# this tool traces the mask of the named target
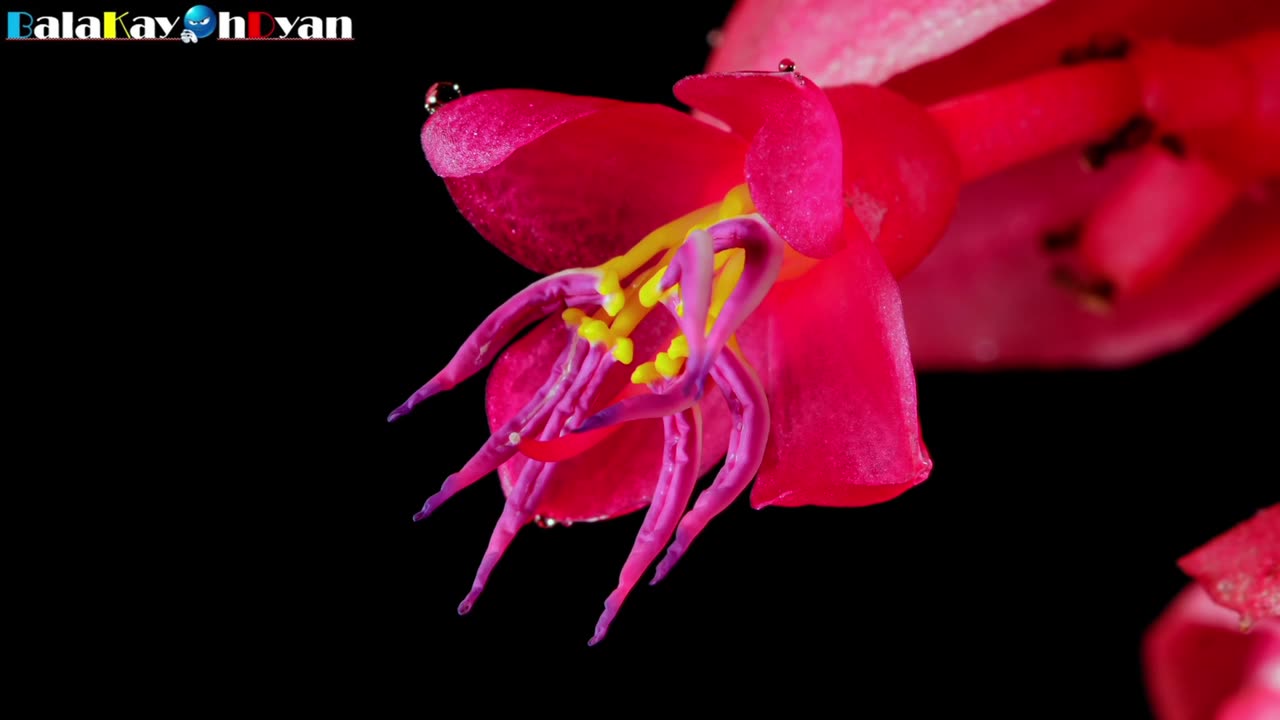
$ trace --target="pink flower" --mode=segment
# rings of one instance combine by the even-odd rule
[[[1280,716],[1280,504],[1267,509],[1179,561],[1181,566],[1199,582],[1183,591],[1148,632],[1144,642],[1144,663],[1149,693],[1156,716],[1162,720],[1269,720]]]
[[[1280,273],[1280,110],[1280,5],[1270,0],[1242,0],[1209,4],[1196,0],[744,0],[734,9],[708,67],[713,70],[758,66],[786,53],[819,84],[881,83],[928,107],[955,146],[966,184],[948,231],[926,262],[902,282],[904,309],[917,368],[969,368],[1130,364],[1190,344],[1277,283]]]
[[[487,384],[491,440],[424,505],[419,520],[454,494],[497,468],[508,499],[470,593],[458,609],[468,612],[517,530],[532,520],[566,523],[615,517],[649,504],[649,513],[591,641],[599,641],[631,588],[674,535],[654,581],[665,575],[701,530],[758,476],[751,494],[752,505],[865,505],[890,499],[926,478],[932,465],[920,437],[914,382],[896,284],[886,263],[901,271],[917,263],[941,231],[958,187],[954,161],[943,137],[922,111],[889,92],[862,87],[828,93],[796,72],[703,74],[677,84],[677,97],[727,123],[731,133],[668,108],[524,90],[493,91],[464,97],[440,108],[422,130],[425,153],[466,217],[498,248],[532,269],[551,274],[500,306],[463,345],[449,364],[391,415],[392,420],[497,360]],[[877,185],[862,198],[891,210],[894,238],[872,246],[848,210],[845,168],[852,162]],[[727,455],[724,468],[686,514],[696,478]],[[891,148],[878,144],[889,124],[899,143]],[[536,322],[537,328],[502,352],[521,330]]]

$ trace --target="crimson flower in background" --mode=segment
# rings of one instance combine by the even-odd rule
[[[1144,642],[1143,653],[1148,689],[1155,714],[1161,720],[1269,720],[1280,716],[1280,506],[1272,506],[1184,558],[1178,563],[1199,583],[1184,590],[1149,630]]]
[[[901,284],[913,357],[917,368],[983,368],[1017,366],[1116,366],[1138,362],[1195,341],[1276,283],[1280,275],[1280,187],[1280,3],[1268,0],[805,0],[744,0],[735,7],[709,64],[710,71],[760,66],[783,52],[819,84],[881,83],[926,106],[954,143],[966,184],[950,227],[928,259]],[[879,208],[859,215],[872,226]]]

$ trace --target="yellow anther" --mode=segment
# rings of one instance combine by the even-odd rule
[[[664,378],[670,379],[676,376],[680,371],[684,363],[684,358],[674,358],[665,352],[660,352],[656,357],[654,363],[657,370]]]
[[[681,334],[673,338],[667,351],[667,355],[672,358],[687,358],[689,354],[688,340],[685,335]]]
[[[657,370],[654,362],[646,362],[637,367],[633,372],[631,378],[631,383],[646,385],[656,382],[662,378],[661,374]]]
[[[634,358],[634,342],[629,338],[624,337],[617,338],[614,346],[611,351],[615,360],[625,365],[631,364]]]
[[[570,327],[579,326],[586,317],[585,312],[577,308],[569,308],[562,312],[561,316],[564,322]]]
[[[621,293],[622,290],[617,273],[613,270],[605,269],[597,286],[597,290],[600,294],[605,295],[617,293]]]
[[[625,304],[625,295],[622,290],[617,272],[606,268],[596,289],[603,297],[602,307],[610,317],[615,317]]]
[[[612,335],[607,324],[600,320],[592,319],[588,319],[581,324],[578,331],[579,336],[593,343],[601,342],[608,343],[612,340]]]
[[[603,308],[609,317],[616,317],[626,305],[626,296],[621,292],[617,292],[606,295],[602,304]]]
[[[676,311],[677,315],[683,317],[684,315],[684,306],[683,301],[679,301],[676,306]]]
[[[719,208],[719,219],[726,219],[752,213],[756,210],[751,198],[748,187],[744,184],[735,187],[727,193]]]
[[[639,293],[639,302],[646,308],[651,308],[656,306],[662,299],[666,293],[659,290],[659,284],[665,274],[666,268],[661,269],[642,286]],[[667,292],[675,289],[673,288]]]

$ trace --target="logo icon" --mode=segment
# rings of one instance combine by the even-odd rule
[[[180,37],[184,43],[193,43],[212,34],[217,27],[217,20],[215,14],[207,5],[197,5],[190,8],[186,13],[183,19],[183,30]]]

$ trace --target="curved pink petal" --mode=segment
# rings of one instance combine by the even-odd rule
[[[423,127],[422,142],[428,161],[444,180],[460,211],[489,242],[526,267],[543,273],[598,264],[626,250],[654,229],[690,211],[720,200],[728,189],[742,182],[745,145],[740,139],[667,107],[527,90],[497,90],[466,96],[442,107]]]
[[[1201,586],[1192,585],[1179,594],[1146,634],[1143,645],[1143,661],[1148,693],[1157,720],[1266,720],[1280,716],[1280,621],[1265,621],[1246,633],[1240,630],[1237,615],[1214,603]]]
[[[1247,624],[1262,618],[1280,618],[1280,504],[1260,511],[1253,517],[1179,560],[1179,566],[1202,586],[1216,602],[1239,613],[1242,622]]]
[[[843,208],[841,186],[842,172],[840,127],[830,103],[821,88],[797,73],[730,73],[690,76],[675,85],[675,95],[682,101],[725,122],[736,133],[752,142],[745,163],[746,179],[754,205],[773,228],[792,248],[809,257],[828,257],[842,247]]]
[[[844,201],[853,212],[858,226],[876,245],[893,275],[900,277],[910,271],[927,255],[946,229],[956,204],[961,182],[959,166],[949,142],[923,108],[884,88],[865,85],[849,85],[825,91],[840,123],[844,172],[843,187]]]
[[[826,87],[855,82],[877,84],[902,71],[959,49],[992,30],[1048,3],[1050,0],[741,0],[735,7],[724,28],[721,45],[711,54],[708,71],[755,70],[773,69],[782,57],[794,59],[799,70]]]
[[[557,464],[536,513],[559,522],[593,521],[619,516],[648,505],[661,471],[663,432],[661,419],[627,423],[607,439],[579,455]],[[559,318],[551,318],[510,347],[496,362],[490,374],[486,390],[486,409],[492,431],[498,429],[504,420],[520,410],[542,384],[569,337],[569,331]],[[702,400],[704,447],[700,474],[709,471],[727,452],[730,415],[719,390],[709,386]],[[635,358],[645,358],[665,347],[675,329],[672,321],[657,313],[644,322],[631,337],[636,343]],[[628,384],[632,366],[616,366],[593,406],[602,407]],[[528,459],[519,452],[498,470],[505,493],[509,491]]]
[[[897,288],[874,246],[862,238],[851,236],[845,250],[815,267],[799,279],[778,284],[739,334],[745,355],[757,369],[766,389],[772,418],[769,445],[751,496],[752,506],[781,505],[860,506],[888,500],[924,480],[933,466],[920,437],[914,378]]]
[[[1005,172],[964,189],[949,231],[926,260],[902,281],[902,295],[914,361],[921,369],[979,369],[1022,366],[1059,367],[1078,365],[1124,366],[1136,363],[1194,342],[1280,281],[1280,196],[1257,193],[1231,211],[1159,285],[1144,294],[1122,297],[1109,311],[1100,312],[1052,279],[1061,257],[1045,248],[1045,236],[1074,227],[1123,177],[1132,164],[1121,159],[1099,174],[1082,170],[1076,153],[1064,153]]]

